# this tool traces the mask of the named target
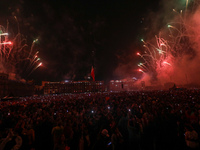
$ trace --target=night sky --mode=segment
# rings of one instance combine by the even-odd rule
[[[15,30],[17,28],[17,24],[13,17],[16,16],[18,20],[21,33],[27,38],[27,44],[30,45],[34,39],[38,38],[39,40],[35,45],[35,49],[39,50],[38,56],[42,59],[43,65],[32,73],[28,78],[39,81],[43,80],[54,81],[60,81],[68,79],[83,80],[90,74],[91,68],[94,65],[96,80],[101,80],[108,81],[112,79],[121,79],[131,77],[140,77],[140,73],[136,71],[139,60],[135,53],[141,49],[142,45],[140,39],[148,36],[152,38],[165,23],[166,25],[166,17],[163,17],[165,12],[159,13],[167,8],[158,0],[151,1],[147,0],[77,0],[36,0],[32,1],[26,0],[1,0],[0,3],[1,7],[0,12],[0,24],[6,26],[7,20],[9,21],[11,30]],[[159,21],[159,22],[155,27],[155,22]]]

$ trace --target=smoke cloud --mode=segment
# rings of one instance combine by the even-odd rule
[[[188,4],[190,5],[185,6],[185,10],[178,9],[173,11],[174,17],[170,20],[168,24],[172,25],[170,29],[164,28],[158,31],[159,33],[159,37],[164,39],[169,43],[168,47],[172,50],[164,52],[168,53],[168,57],[160,57],[157,61],[155,72],[156,70],[156,80],[157,84],[161,84],[162,85],[168,82],[172,82],[179,85],[196,84],[200,85],[200,72],[198,68],[200,67],[200,57],[199,59],[200,45],[199,41],[200,35],[200,7],[195,8],[193,3]],[[148,81],[154,78],[147,78],[146,75],[149,77],[149,72],[141,79],[149,83],[153,83]],[[164,64],[166,65],[160,64],[164,62],[170,63],[170,65]],[[158,43],[155,47],[159,48]],[[177,39],[179,40],[177,43]],[[164,33],[169,33],[167,34]]]
[[[145,42],[141,44],[140,50],[142,57],[140,58],[146,66],[140,66],[144,71],[144,73],[132,72],[126,70],[136,70],[135,67],[137,64],[131,69],[130,65],[132,65],[132,61],[137,61],[137,57],[132,55],[132,60],[129,59],[125,62],[121,61],[115,71],[116,76],[120,76],[124,78],[128,78],[133,75],[138,76],[142,79],[138,80],[139,85],[143,81],[145,81],[145,85],[149,86],[156,85],[163,85],[167,83],[174,83],[178,85],[187,85],[191,84],[200,85],[200,70],[198,69],[200,66],[200,42],[200,6],[198,0],[191,2],[186,6],[186,1],[178,1],[171,0],[169,1],[163,1],[157,4],[157,7],[151,10],[149,9],[146,14],[144,18],[142,18],[143,26],[142,30],[144,37]],[[143,44],[149,47],[149,51],[143,47]],[[135,53],[138,51],[134,48],[133,51]]]

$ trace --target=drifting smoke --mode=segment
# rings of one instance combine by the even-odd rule
[[[115,68],[113,75],[114,73],[114,78],[117,79],[126,79],[133,78],[133,74],[135,74],[135,69],[134,71],[133,67],[135,64],[136,63],[132,61],[132,58],[136,57],[135,56],[135,52],[130,52],[132,51],[128,52],[127,52],[120,55],[117,55],[117,57],[119,61],[119,63],[116,69]],[[126,54],[128,53],[129,55]]]
[[[154,39],[155,43],[142,40],[144,45],[143,52],[137,54],[142,58],[143,62],[138,65],[143,72],[143,77],[141,80],[151,84],[153,83],[162,85],[168,82],[172,82],[179,85],[194,84],[200,84],[200,70],[198,69],[200,66],[200,42],[199,44],[200,38],[200,7],[193,7],[197,5],[197,1],[192,2],[188,5],[186,2],[185,11],[173,9],[174,17],[162,30],[160,30],[158,35]]]

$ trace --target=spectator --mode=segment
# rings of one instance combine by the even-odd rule
[[[17,130],[16,130],[13,132],[11,128],[8,134],[8,135],[1,144],[0,147],[1,150],[19,150],[22,145],[22,139],[20,135],[19,137],[19,132],[21,131]]]
[[[60,137],[63,136],[63,132],[64,128],[62,125],[61,121],[59,121],[59,122],[52,130],[53,139],[54,145],[54,150],[55,150],[60,141],[64,140]],[[63,138],[65,138],[64,136]]]
[[[198,134],[194,129],[194,128],[190,126],[186,126],[185,138],[186,144],[189,150],[190,149],[198,149],[199,147],[199,141]]]
[[[112,146],[112,150],[122,150],[123,148],[123,146],[124,140],[122,135],[117,127],[115,127],[114,129],[113,127],[113,132],[111,138]]]
[[[37,150],[49,149],[50,150],[63,147],[62,145],[67,145],[71,150],[84,149],[98,149],[98,144],[102,150],[102,146],[106,149],[119,149],[121,146],[124,150],[133,149],[145,150],[154,149],[158,150],[169,149],[179,149],[192,148],[182,143],[191,143],[188,136],[185,140],[184,131],[185,124],[193,125],[193,130],[191,131],[187,128],[187,135],[193,135],[198,140],[196,137],[199,136],[200,128],[199,120],[200,112],[200,89],[191,90],[179,91],[140,91],[108,93],[93,93],[49,95],[45,96],[19,98],[19,100],[10,102],[9,101],[1,102],[0,100],[0,141],[2,146],[1,149],[5,148],[6,144],[10,138],[6,138],[8,128],[13,128],[14,131],[19,131],[18,135],[22,138],[22,142],[21,149],[29,149],[34,148]],[[113,143],[108,147],[110,140]],[[119,139],[123,138],[122,144]],[[109,132],[111,136],[106,136]],[[13,138],[13,144],[16,144]],[[102,129],[106,129],[103,133]]]
[[[97,141],[93,149],[96,150],[110,150],[111,148],[111,141],[110,143],[111,139],[110,141],[108,131],[107,129],[103,129],[99,135],[97,139]]]

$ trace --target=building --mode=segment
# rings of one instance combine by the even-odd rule
[[[0,97],[4,97],[4,96],[8,95],[9,91],[8,93],[8,74],[2,73],[0,73]]]
[[[113,92],[116,91],[131,91],[139,89],[137,88],[139,87],[135,84],[135,80],[129,79],[130,80],[126,79],[122,79],[124,80],[111,80],[109,84],[109,91]]]
[[[104,92],[105,90],[104,82],[102,81],[73,81],[69,81],[67,82],[46,82],[44,86],[44,94],[52,94],[69,93],[76,93],[93,92]]]
[[[21,81],[11,80],[9,79],[9,75],[4,73],[0,73],[0,98],[2,98],[6,96],[18,97],[21,96],[29,96],[33,95],[34,91],[34,85],[29,83],[19,82]]]

